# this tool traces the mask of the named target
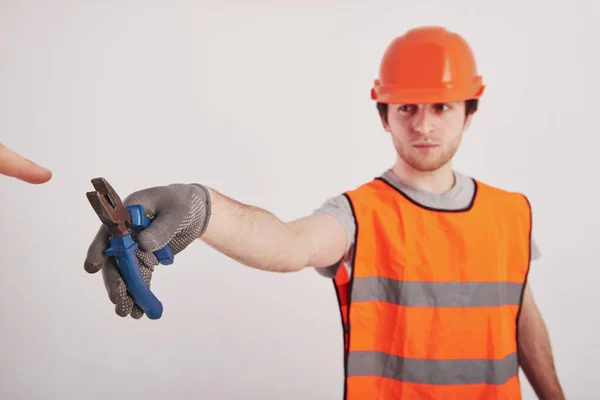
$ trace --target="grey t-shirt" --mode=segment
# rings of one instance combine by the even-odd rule
[[[416,189],[403,183],[390,169],[381,176],[392,185],[414,201],[426,207],[451,210],[466,208],[472,200],[475,189],[475,184],[471,178],[455,170],[455,184],[448,192],[437,194]],[[322,275],[328,278],[334,278],[340,265],[344,265],[350,275],[351,264],[348,262],[353,251],[355,231],[355,222],[351,208],[346,197],[341,194],[327,200],[321,207],[315,210],[313,214],[324,213],[330,214],[338,219],[344,228],[348,239],[347,243],[346,256],[337,263],[329,267],[315,269]],[[531,260],[535,260],[541,257],[541,252],[532,237],[531,242]]]

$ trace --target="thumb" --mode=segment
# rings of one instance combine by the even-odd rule
[[[16,178],[23,181],[34,184],[39,184],[44,183],[50,180],[52,176],[52,172],[46,168],[42,167],[30,160],[23,157],[0,143],[0,174]]]

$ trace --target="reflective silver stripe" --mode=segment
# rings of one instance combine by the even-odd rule
[[[524,284],[511,282],[439,282],[401,281],[379,277],[354,278],[351,302],[380,301],[405,306],[438,307],[467,307],[486,306],[519,305]]]
[[[378,352],[364,351],[356,351],[349,354],[348,365],[348,376],[374,376],[390,378],[406,382],[447,385],[458,384],[475,384],[479,383],[498,384],[503,384],[518,373],[518,361],[516,352],[503,359],[497,360],[437,360],[405,358]]]

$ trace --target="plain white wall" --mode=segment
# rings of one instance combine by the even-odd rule
[[[598,47],[600,3],[596,0],[571,2],[391,1],[230,1],[0,1],[0,141],[54,171],[53,181],[38,187],[0,176],[0,399],[338,399],[342,393],[342,348],[340,320],[332,284],[309,269],[295,274],[273,274],[245,268],[198,241],[178,256],[174,266],[162,267],[154,274],[153,289],[166,306],[163,318],[156,321],[117,318],[105,292],[100,274],[90,276],[82,269],[86,250],[100,223],[84,196],[93,177],[104,175],[123,196],[146,187],[177,182],[201,182],[239,200],[268,209],[284,220],[304,216],[330,197],[373,178],[394,162],[390,139],[382,132],[369,92],[386,45],[405,30],[421,24],[440,24],[464,34],[474,50],[487,87],[479,112],[456,158],[456,169],[492,184],[527,193],[534,207],[534,234],[545,256],[533,265],[531,284],[549,329],[560,379],[570,399],[599,398],[597,379],[599,325],[597,320],[598,250],[598,94],[600,90]],[[524,378],[525,399],[536,398]]]

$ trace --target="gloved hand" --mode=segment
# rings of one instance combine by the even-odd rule
[[[144,207],[145,215],[152,220],[151,224],[141,232],[132,232],[132,237],[138,244],[136,254],[143,278],[149,287],[154,268],[159,262],[153,252],[169,244],[174,255],[179,253],[195,240],[200,238],[206,229],[210,215],[210,195],[204,186],[196,184],[174,184],[166,186],[155,187],[134,192],[122,201],[125,206],[140,204]],[[135,303],[128,293],[125,283],[120,274],[115,259],[107,256],[103,253],[109,246],[109,234],[107,229],[103,224],[97,233],[88,250],[84,265],[85,270],[89,273],[95,273],[101,270],[105,286],[110,300],[115,306],[115,313],[123,318],[129,315],[136,319],[141,318],[144,313]]]

